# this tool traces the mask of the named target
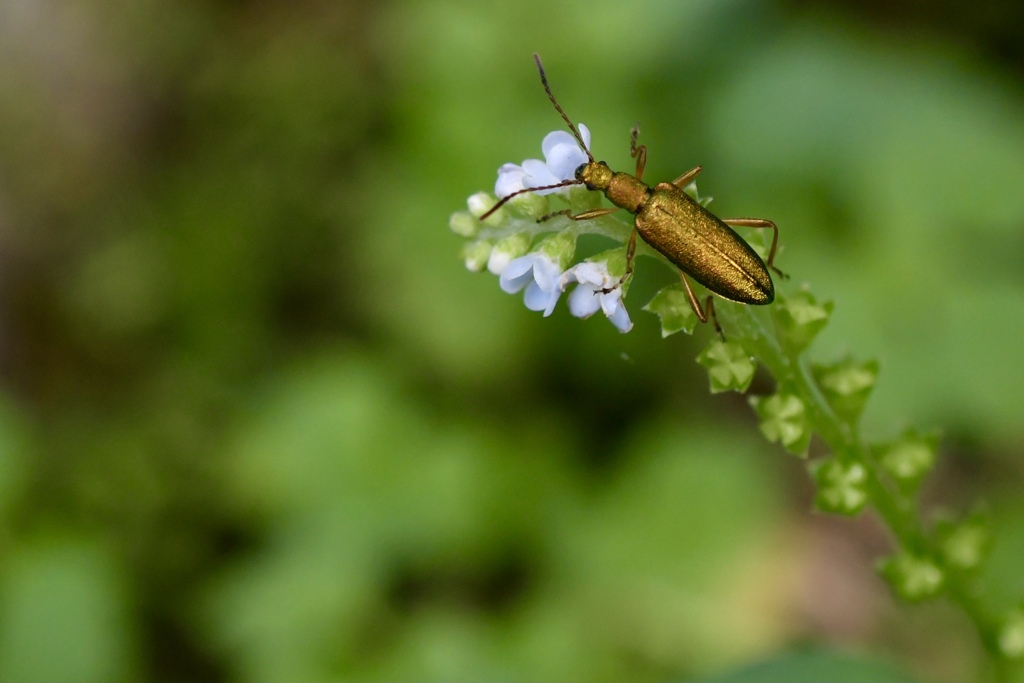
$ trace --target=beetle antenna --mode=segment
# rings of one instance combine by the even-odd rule
[[[543,86],[550,100],[563,119],[567,124],[570,130],[586,154],[592,164],[595,160],[574,124],[569,118],[556,100],[549,86],[541,60],[538,53],[533,54],[540,76]]]
[[[480,222],[484,220],[511,199],[521,194],[542,190],[553,189],[575,185],[582,184],[583,181],[573,179],[561,182],[557,184],[524,189],[517,191],[502,198],[490,209],[479,218]]]

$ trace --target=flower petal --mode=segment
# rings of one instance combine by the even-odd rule
[[[583,123],[579,123],[577,127],[579,131],[584,142],[584,146],[589,152],[591,143],[591,134],[588,128]]]
[[[582,285],[589,285],[593,289],[604,288],[607,278],[607,269],[606,264],[585,261],[574,266],[563,277],[562,282],[568,284],[574,281],[578,282]]]
[[[560,290],[546,291],[536,282],[533,282],[528,285],[524,294],[524,302],[527,308],[534,311],[543,311],[545,317],[551,314],[561,294]]]
[[[546,159],[550,158],[551,151],[557,146],[566,144],[578,147],[578,144],[572,134],[563,130],[556,130],[546,135],[542,142],[542,151]]]
[[[501,289],[507,293],[515,293],[521,290],[533,281],[533,270],[536,258],[535,254],[527,254],[527,255],[517,258],[508,263],[501,271],[499,281]]]
[[[590,160],[587,153],[581,149],[577,140],[568,131],[560,130],[547,134],[542,142],[542,150],[546,160],[528,159],[521,165],[507,163],[498,168],[498,178],[495,185],[495,194],[500,199],[522,190],[551,185],[574,179],[576,168]],[[580,122],[578,129],[583,140],[585,148],[589,150],[591,137],[589,129]],[[565,188],[539,190],[537,194],[544,195],[556,192],[565,192]]]
[[[524,189],[526,189],[523,181],[526,172],[521,166],[507,162],[498,169],[498,178],[495,185],[495,195],[500,199],[508,196]]]
[[[631,330],[633,325],[630,319],[627,311],[625,307],[621,302],[614,314],[608,316],[609,320],[618,328],[620,332],[625,333]]]
[[[611,291],[606,293],[599,289],[595,291],[601,292],[598,296],[600,300],[600,306],[604,314],[610,318],[617,313],[618,309],[623,308],[621,300],[621,291],[617,288]]]
[[[562,181],[555,177],[545,162],[535,159],[528,159],[523,162],[523,168],[526,174],[523,180],[524,186],[528,188],[533,188],[556,184]],[[536,192],[541,195],[546,194],[556,191],[553,189],[549,189]]]
[[[557,291],[561,291],[558,285],[561,274],[561,270],[557,264],[545,255],[542,255],[537,261],[534,266],[534,278],[540,288],[547,292]]]
[[[495,275],[502,275],[512,260],[512,255],[506,252],[494,248],[491,252],[487,262],[487,267],[488,271]]]
[[[573,316],[580,318],[586,318],[592,315],[598,311],[600,307],[598,299],[593,288],[583,285],[578,285],[569,296],[568,304],[570,312]]]
[[[562,180],[575,180],[575,171],[581,165],[586,164],[589,160],[574,141],[570,144],[557,144],[546,157],[549,169],[554,176]]]

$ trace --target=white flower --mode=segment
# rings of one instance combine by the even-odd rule
[[[543,251],[535,251],[510,262],[501,273],[499,280],[500,286],[506,293],[517,293],[525,288],[524,301],[527,308],[534,311],[543,311],[545,317],[551,314],[563,290],[559,285],[562,267]]]
[[[632,323],[622,300],[622,290],[618,278],[611,275],[606,261],[585,261],[574,266],[563,274],[560,279],[560,286],[563,291],[574,282],[579,283],[569,297],[568,305],[572,315],[581,318],[588,318],[600,309],[619,330],[624,333],[632,330]]]
[[[550,185],[575,179],[575,170],[581,165],[589,162],[589,157],[580,147],[575,138],[568,132],[560,130],[547,134],[542,142],[542,151],[546,160],[528,159],[520,165],[506,163],[499,168],[494,192],[498,198],[503,198],[521,190]],[[591,138],[589,130],[581,123],[578,128],[587,149],[589,149]],[[568,188],[559,188],[537,191],[538,195],[568,190]]]

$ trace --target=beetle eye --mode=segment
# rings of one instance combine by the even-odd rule
[[[577,180],[582,180],[582,177],[587,164],[580,164],[575,170],[574,175]]]

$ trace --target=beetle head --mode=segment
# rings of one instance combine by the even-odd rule
[[[602,191],[610,185],[613,173],[604,161],[581,164],[575,171],[575,178],[579,181],[583,183],[588,190],[595,190]]]

